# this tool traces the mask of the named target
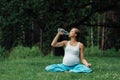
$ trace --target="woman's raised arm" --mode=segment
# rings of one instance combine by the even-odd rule
[[[57,42],[60,36],[64,34],[60,32],[59,31],[53,40],[51,44],[52,47],[60,47],[65,46],[67,41],[65,41]]]

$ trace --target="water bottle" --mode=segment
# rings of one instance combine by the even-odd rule
[[[66,31],[66,30],[62,28],[58,28],[58,32],[61,32],[65,35],[69,35],[68,31]]]

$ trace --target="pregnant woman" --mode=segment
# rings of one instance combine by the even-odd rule
[[[80,33],[79,29],[75,28],[72,28],[69,33],[70,40],[66,41],[67,40],[60,41],[62,42],[57,42],[59,37],[62,35],[64,35],[64,33],[62,32],[58,32],[54,39],[53,40],[51,44],[52,47],[64,47],[65,52],[62,63],[60,64],[53,64],[46,67],[45,70],[49,71],[50,72],[67,72],[65,71],[79,73],[84,72],[88,73],[92,72],[91,67],[90,69],[91,65],[91,64],[87,62],[87,61],[84,57],[84,47],[83,43],[79,42],[78,39]]]

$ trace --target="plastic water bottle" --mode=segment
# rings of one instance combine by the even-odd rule
[[[61,32],[65,35],[69,35],[68,31],[66,31],[66,30],[62,28],[58,28],[58,32]]]

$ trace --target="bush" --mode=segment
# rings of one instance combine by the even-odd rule
[[[85,48],[85,55],[88,56],[104,56],[109,57],[113,57],[117,56],[115,57],[120,56],[119,52],[120,54],[120,50],[116,51],[115,48],[108,49],[104,50],[105,51],[100,50],[98,46],[93,46],[95,47],[89,47]]]
[[[93,46],[95,47],[86,47],[84,52],[86,56],[100,56],[102,53],[98,46]]]
[[[119,51],[118,52],[114,49],[116,48],[111,48],[113,49],[108,49],[104,51],[103,56],[108,56],[112,57],[116,56],[120,56]]]
[[[30,57],[41,56],[42,54],[38,47],[34,46],[32,48],[28,47],[18,46],[14,48],[13,49],[10,54],[10,58],[25,58]]]
[[[5,50],[6,49],[0,46],[0,58],[6,58],[8,55],[7,51]]]

